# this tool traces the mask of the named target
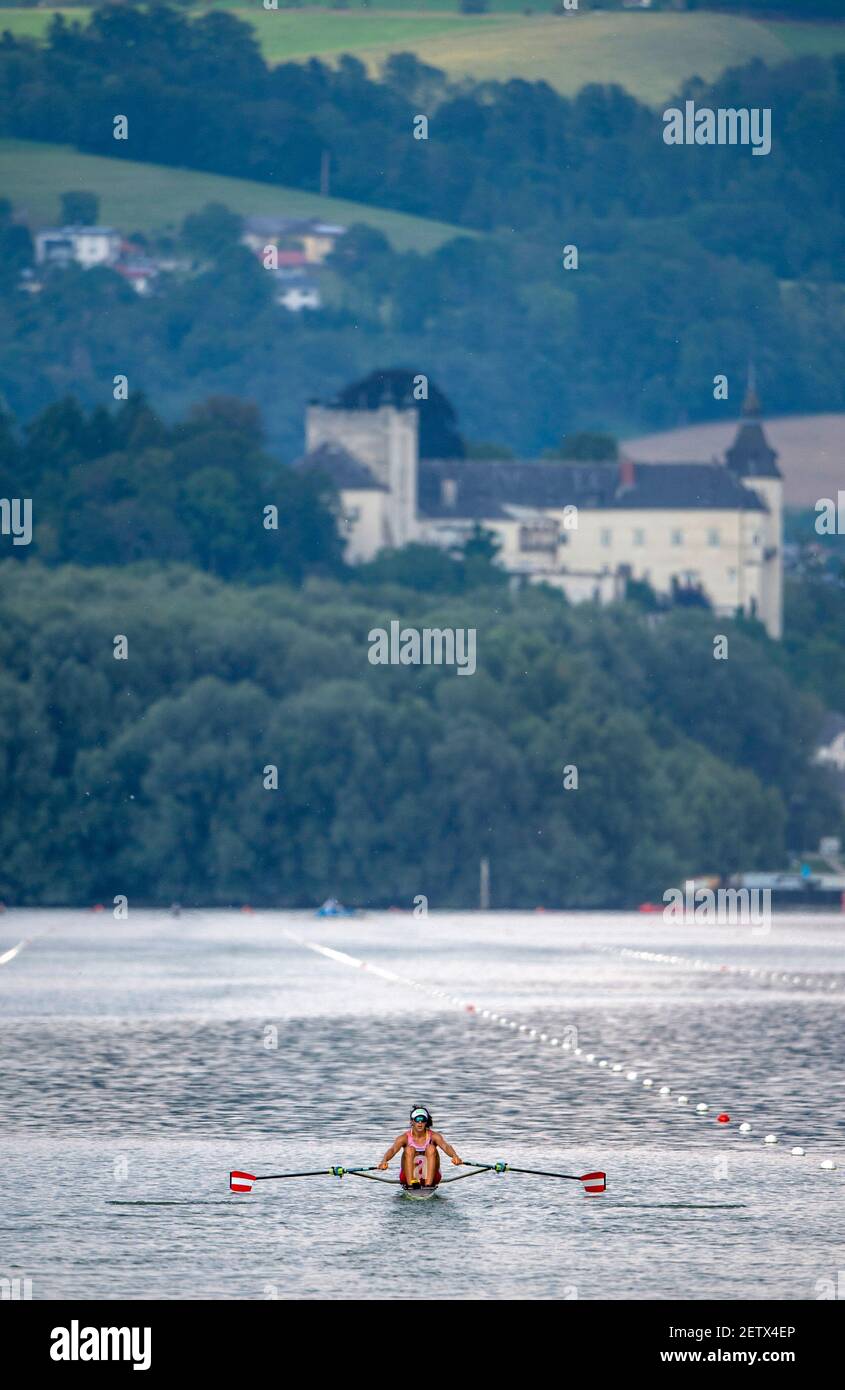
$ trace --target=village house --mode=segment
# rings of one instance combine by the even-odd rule
[[[369,560],[384,548],[397,548],[413,541],[454,549],[479,525],[494,533],[499,543],[498,561],[517,582],[541,582],[561,589],[572,602],[621,598],[629,580],[646,581],[659,596],[683,590],[700,593],[720,615],[754,614],[776,640],[782,636],[783,543],[782,538],[782,477],[763,429],[756,392],[750,384],[735,439],[722,462],[649,464],[623,458],[617,463],[588,463],[564,460],[439,459],[419,457],[418,408],[384,404],[375,409],[350,409],[331,404],[311,404],[306,414],[306,453],[297,466],[321,471],[331,479],[339,495],[347,557],[352,563]]]
[[[112,265],[120,255],[122,238],[120,232],[111,227],[89,226],[67,226],[60,228],[45,228],[35,234],[35,262],[40,265],[77,263],[85,269],[101,265]]]
[[[258,256],[262,256],[265,248],[271,245],[280,249],[279,266],[283,263],[281,257],[282,251],[301,254],[301,263],[313,266],[322,264],[332,252],[337,241],[346,231],[346,227],[323,222],[318,219],[297,219],[288,217],[253,216],[244,218],[241,241]]]

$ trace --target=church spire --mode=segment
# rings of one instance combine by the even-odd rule
[[[753,358],[750,358],[748,366],[747,386],[742,408],[742,415],[744,419],[759,419],[761,412],[761,405],[757,391],[756,382],[756,370]]]
[[[733,445],[726,451],[726,465],[740,478],[765,477],[777,478],[781,476],[777,463],[777,453],[770,447],[761,423],[761,405],[756,386],[756,372],[753,359],[749,362],[747,387],[742,409],[742,415]]]

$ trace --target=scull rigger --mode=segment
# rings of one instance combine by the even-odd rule
[[[499,1173],[510,1172],[568,1180],[579,1181],[584,1185],[585,1194],[592,1195],[598,1195],[606,1191],[606,1173],[602,1171],[597,1171],[581,1175],[571,1175],[545,1170],[536,1170],[513,1166],[503,1161],[498,1161],[492,1164],[488,1163],[478,1163],[468,1160],[463,1160],[464,1165],[478,1169]]]
[[[229,1171],[229,1186],[231,1191],[238,1192],[249,1192],[255,1182],[270,1180],[310,1177],[332,1175],[340,1178],[349,1174],[363,1174],[375,1170],[379,1165],[372,1165],[368,1167],[350,1168],[339,1165],[335,1165],[325,1169],[300,1171],[279,1174],[263,1175],[256,1175],[236,1170]]]

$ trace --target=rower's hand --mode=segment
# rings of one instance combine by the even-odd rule
[[[388,1163],[386,1160],[382,1160],[376,1167],[380,1170],[386,1170],[388,1167]]]
[[[451,1160],[452,1164],[457,1166],[461,1166],[463,1164],[463,1160],[459,1156],[455,1155]]]

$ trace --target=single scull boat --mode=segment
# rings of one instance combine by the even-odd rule
[[[235,1169],[229,1173],[229,1188],[234,1193],[250,1193],[255,1182],[331,1175],[336,1177],[355,1176],[389,1185],[399,1186],[405,1196],[415,1200],[427,1200],[436,1195],[438,1188],[446,1184],[488,1172],[499,1174],[514,1173],[581,1182],[585,1196],[601,1195],[606,1189],[606,1172],[596,1171],[581,1175],[573,1175],[545,1170],[536,1170],[514,1166],[501,1160],[494,1163],[481,1163],[464,1160],[462,1166],[473,1171],[443,1178],[440,1183],[430,1187],[406,1187],[396,1178],[374,1177],[379,1165],[364,1167],[346,1167],[338,1165],[323,1169],[264,1175],[256,1175]]]

